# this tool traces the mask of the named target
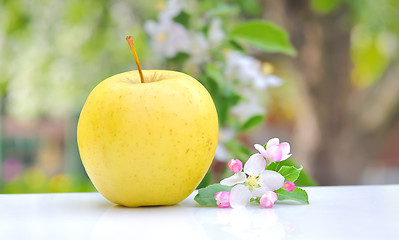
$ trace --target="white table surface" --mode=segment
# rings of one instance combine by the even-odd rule
[[[378,186],[307,187],[310,205],[284,204],[277,204],[271,209],[266,209],[255,206],[251,206],[245,209],[226,209],[207,207],[199,207],[193,200],[195,192],[178,205],[162,207],[125,208],[112,204],[97,193],[26,194],[0,195],[0,239],[139,239],[363,239],[399,239],[399,185],[382,185]]]

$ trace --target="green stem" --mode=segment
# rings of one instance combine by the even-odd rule
[[[278,172],[278,169],[279,171],[281,161],[277,163],[276,172]]]

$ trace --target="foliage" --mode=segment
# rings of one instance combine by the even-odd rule
[[[280,201],[287,200],[293,200],[303,204],[309,204],[308,197],[306,191],[297,187],[291,192],[287,191],[283,189],[280,189],[275,191],[277,194],[278,198]]]
[[[270,22],[257,20],[256,20],[243,23],[233,28],[231,32],[230,31],[230,36],[233,40],[242,41],[259,48],[268,52],[278,52],[283,53],[294,56],[296,52],[289,41],[287,33],[282,29]]]
[[[274,202],[277,200],[281,201],[290,200],[305,204],[309,204],[308,200],[308,196],[305,190],[301,189],[294,184],[302,171],[302,167],[298,168],[291,166],[279,166],[280,161],[275,162],[270,160],[274,157],[267,155],[273,151],[265,154],[262,149],[257,149],[263,154],[254,154],[248,160],[244,169],[241,161],[237,159],[233,159],[228,163],[229,169],[234,172],[234,175],[222,180],[220,184],[215,184],[199,189],[197,194],[194,199],[200,206],[237,207],[241,207],[245,206],[250,202],[258,203],[263,207],[273,207]]]
[[[240,134],[255,128],[264,121],[266,113],[264,103],[270,87],[276,87],[282,85],[282,80],[270,71],[265,71],[264,63],[251,55],[259,51],[295,55],[295,50],[290,43],[288,34],[281,28],[270,22],[261,20],[261,7],[259,1],[251,0],[244,2],[237,0],[169,1],[124,1],[96,0],[46,1],[34,2],[26,0],[15,0],[11,1],[0,1],[0,48],[0,93],[1,113],[22,121],[29,122],[35,119],[66,119],[75,125],[77,116],[86,98],[95,85],[109,76],[135,68],[124,40],[125,35],[133,34],[143,68],[156,68],[183,71],[197,78],[209,91],[215,102],[219,118],[220,129],[230,132],[227,137],[221,134],[216,160],[227,161],[232,154],[246,160],[250,153],[244,142],[238,138]],[[65,161],[79,161],[75,135],[67,132]],[[67,170],[70,178],[79,179],[77,172],[82,171],[81,165],[76,165]],[[29,191],[23,183],[21,179],[6,184],[14,186],[22,192]],[[180,30],[178,41],[167,41],[173,32],[171,28]],[[47,181],[57,174],[45,173]],[[205,181],[209,182],[212,177],[209,173]],[[65,131],[76,132],[72,126]],[[52,191],[48,187],[39,191]],[[28,168],[32,163],[32,161],[24,166]]]
[[[41,1],[15,0],[15,1],[0,1],[0,46],[2,50],[0,54],[0,98],[5,98],[5,112],[13,117],[27,121],[43,117],[68,117],[78,113],[90,91],[95,85],[107,77],[131,68],[131,58],[125,44],[114,44],[118,42],[124,43],[123,36],[130,31],[135,31],[135,39],[138,45],[144,46],[145,35],[140,30],[140,21],[135,19],[134,9],[140,6],[143,10],[142,14],[148,13],[149,7],[138,3],[134,5],[121,1],[98,1],[94,0],[82,1],[75,0],[69,1]],[[144,58],[146,47],[140,47],[140,55]]]
[[[229,160],[233,155],[241,159],[248,159],[250,152],[243,142],[237,137],[241,134],[255,128],[264,122],[266,113],[264,103],[269,87],[279,87],[283,80],[266,70],[265,63],[253,57],[251,53],[261,52],[278,53],[294,56],[296,51],[289,41],[289,37],[285,30],[270,22],[259,19],[259,2],[250,0],[247,6],[240,1],[190,1],[182,2],[169,0],[154,20],[149,20],[144,24],[153,57],[152,61],[157,68],[176,69],[185,72],[199,80],[209,91],[215,103],[218,113],[220,130],[218,147],[216,151],[215,160],[224,162]],[[209,176],[200,185],[204,186],[209,180]],[[240,13],[239,9],[244,9],[244,13]]]
[[[2,128],[0,139],[0,191],[5,193],[91,191],[95,190],[85,173],[79,159],[75,136],[77,116],[86,98],[94,86],[107,77],[131,69],[134,65],[124,39],[127,32],[134,32],[136,44],[140,46],[139,51],[141,59],[145,60],[147,49],[145,42],[146,36],[141,29],[143,17],[155,15],[152,3],[142,2],[111,1],[105,0],[97,1],[93,0],[83,1],[74,0],[68,1],[41,1],[13,0],[11,1],[0,1],[0,89],[0,110],[2,121],[6,116],[16,122],[22,122],[29,127],[36,126],[37,135],[20,130],[18,134],[5,136]],[[46,140],[52,136],[37,127],[36,122],[43,124],[58,122],[67,122],[66,126],[61,125],[65,138],[62,142],[54,141],[65,151],[51,156],[54,151],[46,148]],[[5,177],[6,160],[10,158],[15,158],[22,163],[22,171],[15,171],[15,176],[9,179]],[[31,171],[31,166],[35,169],[42,168],[43,154],[53,157],[50,165],[57,164],[57,171]],[[38,185],[25,176],[37,176]],[[14,151],[8,148],[10,144],[15,145]],[[63,186],[58,185],[63,182]]]
[[[214,196],[217,192],[224,191],[230,191],[232,187],[230,186],[226,186],[219,184],[213,184],[199,190],[197,195],[195,196],[194,200],[202,206],[216,206],[216,201]]]
[[[374,0],[356,1],[334,0],[311,0],[311,6],[314,11],[320,14],[330,14],[340,9],[345,7],[350,9],[351,17],[353,22],[353,26],[351,30],[352,39],[351,44],[351,53],[354,66],[352,77],[354,85],[359,88],[365,88],[370,86],[380,79],[388,67],[390,62],[398,56],[397,40],[399,36],[399,25],[397,21],[391,21],[397,17],[397,10],[399,6],[399,1],[395,0],[372,1]]]
[[[281,162],[274,162],[267,166],[268,171],[269,170],[280,171],[281,168],[284,167],[290,167],[299,168],[299,165],[294,161],[291,158]],[[295,183],[298,186],[316,186],[317,184],[305,171],[301,171]]]

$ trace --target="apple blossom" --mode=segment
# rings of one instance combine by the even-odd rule
[[[254,57],[247,55],[241,53],[237,51],[229,51],[226,56],[226,63],[225,76],[231,79],[238,79],[241,83],[248,84],[252,86],[256,89],[264,90],[270,87],[276,87],[282,85],[282,80],[274,75],[262,74],[262,63]]]
[[[159,13],[158,18],[158,22],[151,20],[147,21],[144,25],[144,29],[149,36],[150,36],[152,49],[158,54],[165,57],[170,58],[174,57],[178,52],[189,52],[191,43],[190,36],[188,32],[184,26],[173,21],[173,18],[177,16],[181,11],[182,8],[179,2],[175,0],[171,0],[167,2],[167,5],[164,10]]]
[[[258,95],[253,93],[255,92],[252,89],[248,88],[242,88],[237,91],[245,99],[237,104],[230,109],[231,114],[236,117],[239,121],[244,122],[254,115],[264,115],[266,112],[265,108],[260,104],[260,100]]]
[[[234,139],[235,134],[234,130],[230,127],[221,127],[223,128],[219,128],[219,136],[218,143],[215,154],[215,159],[218,161],[225,162],[230,161],[228,160],[232,158],[232,155],[228,149],[226,148],[225,143],[226,143]]]
[[[244,122],[254,115],[264,115],[266,112],[264,106],[261,105],[262,99],[260,99],[264,94],[264,92],[260,93],[260,91],[253,91],[256,90],[265,90],[270,87],[276,87],[282,85],[282,80],[274,75],[262,73],[262,63],[255,58],[251,56],[243,54],[237,51],[230,51],[225,55],[226,63],[224,74],[227,80],[231,82],[238,81],[239,85],[236,90],[244,99],[231,108],[231,114],[237,117],[242,122]]]
[[[214,158],[216,161],[223,162],[227,162],[231,155],[231,154],[227,149],[222,142],[219,141],[216,149]]]
[[[260,203],[261,207],[265,207],[269,208],[273,207],[274,203],[274,202],[278,200],[277,194],[276,193],[272,191],[267,191],[260,199]]]
[[[208,37],[209,41],[212,46],[216,46],[220,44],[223,40],[225,38],[225,34],[222,27],[222,22],[220,18],[215,18],[211,20],[208,32]]]
[[[189,55],[190,53],[190,57],[186,65],[188,66],[192,65],[191,66],[198,69],[198,65],[209,60],[209,54],[207,54],[208,51],[210,47],[209,44],[208,40],[206,38],[203,33],[191,33],[190,36],[190,47],[188,51]]]
[[[254,87],[258,88],[259,89],[265,89],[269,87],[278,87],[282,85],[282,82],[283,80],[277,76],[272,74],[269,74],[265,76],[258,76],[258,77],[254,79],[253,83]]]
[[[238,159],[233,159],[229,161],[228,166],[229,170],[233,171],[235,173],[241,172],[243,166],[242,162]]]
[[[234,186],[230,192],[230,205],[234,208],[238,208],[246,206],[249,202],[251,198],[255,198],[260,197],[267,193],[267,192],[276,190],[282,187],[284,183],[284,177],[280,173],[273,171],[269,170],[265,170],[266,166],[266,162],[261,154],[257,153],[252,155],[248,160],[244,167],[244,171],[236,173],[232,176],[221,181],[220,184],[230,186]]]
[[[262,155],[264,157],[272,162],[277,162],[288,159],[292,154],[290,154],[290,146],[288,142],[279,143],[279,139],[277,138],[273,138],[268,141],[266,145],[266,149],[261,145],[260,144],[256,144],[254,145],[255,149],[259,151]]]
[[[295,184],[292,182],[285,182],[283,188],[287,191],[292,192],[295,187]]]
[[[214,196],[214,197],[216,201],[217,206],[221,208],[225,208],[230,207],[230,193],[226,191],[220,191],[222,192],[217,192]]]
[[[190,48],[190,37],[188,31],[180,24],[173,22],[173,20],[165,18],[166,19],[158,19],[161,21],[157,22],[152,20],[145,22],[144,28],[147,33],[150,37],[151,41],[151,48],[158,54],[170,58],[174,57],[178,52],[189,52]]]
[[[178,15],[182,10],[182,6],[180,1],[176,0],[168,0],[164,9],[160,12],[158,17],[160,20],[171,19],[172,19]]]

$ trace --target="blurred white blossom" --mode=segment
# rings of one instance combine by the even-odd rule
[[[110,8],[110,12],[112,20],[119,26],[125,29],[129,28],[130,27],[132,22],[136,22],[139,21],[136,14],[134,14],[133,10],[130,6],[129,3],[122,1],[113,1],[111,6]]]
[[[160,21],[162,21],[167,20],[165,19],[171,20],[179,14],[182,10],[182,6],[180,1],[178,0],[168,0],[166,3],[166,7],[159,13],[158,17]]]
[[[231,108],[231,114],[237,118],[240,122],[244,122],[254,115],[264,115],[266,112],[265,107],[262,106],[258,94],[255,93],[253,89],[247,88],[241,88],[243,89],[239,89],[239,93],[241,94],[244,99],[238,103],[238,104]]]
[[[216,159],[219,161],[225,162],[229,161],[232,157],[232,155],[228,149],[226,148],[224,144],[234,139],[235,135],[235,133],[233,129],[229,127],[224,127],[219,129],[219,139],[215,155],[215,159]]]
[[[227,149],[224,145],[223,143],[219,142],[218,143],[215,154],[214,158],[218,161],[223,162],[228,162],[232,157],[232,155]]]
[[[209,41],[212,46],[216,46],[220,44],[223,40],[225,38],[225,34],[222,28],[222,23],[221,19],[217,18],[215,18],[211,20],[211,21],[208,33],[208,37]]]
[[[170,58],[175,57],[178,52],[189,52],[190,48],[190,38],[189,34],[185,28],[180,24],[176,23],[169,19],[160,20],[160,22],[156,22],[151,20],[145,23],[145,30],[151,39],[151,44],[152,50],[156,53],[166,57]]]
[[[247,55],[241,53],[237,51],[229,51],[226,55],[226,61],[225,76],[230,79],[238,79],[241,83],[252,86],[256,89],[263,90],[267,89],[269,87],[276,87],[282,85],[282,80],[276,76],[268,74],[266,75],[262,73],[262,63],[254,57]]]
[[[265,108],[262,104],[261,97],[265,96],[265,90],[270,87],[277,87],[281,85],[283,81],[277,76],[270,74],[265,74],[262,70],[262,63],[254,57],[235,51],[229,51],[226,55],[226,65],[224,74],[228,81],[237,81],[236,90],[243,98],[238,104],[231,108],[230,113],[237,118],[240,122],[244,122],[254,115],[264,115],[266,112]]]
[[[184,52],[189,53],[191,45],[190,35],[186,28],[182,25],[173,21],[173,18],[177,16],[181,11],[181,6],[177,0],[169,0],[165,9],[159,13],[158,18],[158,22],[151,20],[147,21],[144,26],[146,33],[150,36],[151,46],[152,50],[156,53],[160,55],[169,58],[175,57],[178,52]]]
[[[183,69],[191,74],[195,76],[207,74],[203,72],[203,64],[211,60],[218,69],[214,71],[221,75],[220,80],[222,88],[229,89],[238,94],[242,97],[238,103],[233,107],[229,106],[229,111],[232,117],[243,123],[255,115],[263,115],[267,112],[262,104],[266,91],[270,87],[276,87],[281,85],[283,81],[278,77],[272,74],[272,65],[264,63],[249,55],[236,51],[228,49],[221,44],[226,39],[226,34],[223,28],[223,22],[222,18],[210,16],[197,19],[194,25],[192,20],[186,27],[174,21],[174,18],[180,14],[183,10],[189,14],[195,7],[184,5],[187,1],[171,0],[167,0],[166,5],[158,15],[157,21],[147,21],[145,24],[145,30],[149,36],[152,51],[161,58],[173,58],[178,52],[183,52],[188,54],[188,58],[183,62]],[[233,128],[223,128],[220,132],[220,137],[216,152],[215,158],[221,161],[228,161],[232,156],[224,144],[229,141],[237,134]],[[223,53],[226,49],[228,51],[224,56],[224,62],[215,52]],[[231,132],[227,135],[233,136],[228,140],[223,140],[223,137],[227,132]],[[230,123],[223,123],[225,127],[230,125]],[[209,29],[204,34],[203,29]]]
[[[189,64],[199,65],[200,64],[208,60],[209,60],[209,54],[207,54],[207,50],[208,51],[210,47],[208,42],[204,34],[200,33],[194,33],[192,34],[191,35],[191,43],[190,52],[189,50],[190,55]]]

